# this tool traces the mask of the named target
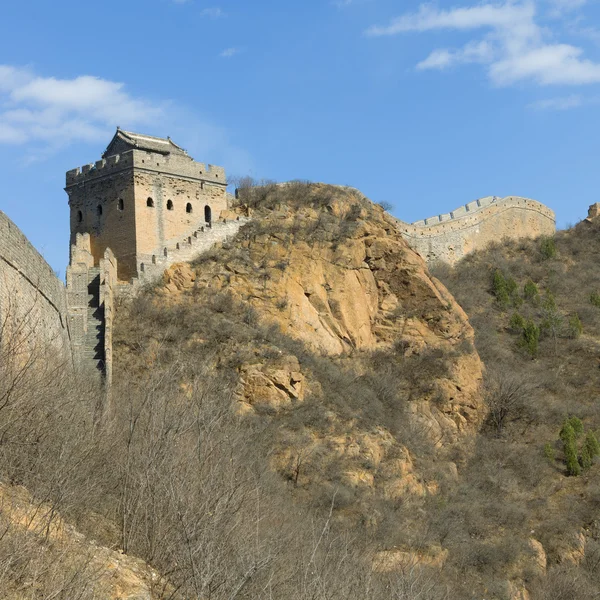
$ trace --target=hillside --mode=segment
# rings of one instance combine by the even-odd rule
[[[264,469],[278,476],[280,500],[329,514],[342,530],[372,541],[362,548],[388,567],[425,556],[425,561],[438,562],[444,550],[436,542],[421,548],[422,524],[414,512],[456,481],[455,449],[469,443],[484,414],[480,394],[481,364],[472,344],[473,333],[463,312],[440,283],[430,278],[422,260],[407,246],[384,211],[353,190],[299,183],[248,190],[245,199],[254,218],[229,245],[199,258],[193,265],[176,265],[166,272],[164,282],[138,299],[119,324],[116,348],[116,380],[130,380],[133,373],[142,386],[149,373],[178,365],[177,387],[194,391],[198,369],[211,374],[223,389],[226,383],[244,427],[258,427],[257,439],[244,445]]]
[[[7,598],[157,598],[400,599],[590,600],[599,597],[598,464],[569,477],[560,432],[567,417],[577,417],[585,434],[600,429],[598,366],[600,338],[600,223],[586,221],[554,238],[497,244],[431,275],[422,259],[404,242],[394,219],[354,189],[299,183],[242,187],[238,210],[252,218],[234,238],[191,262],[172,265],[161,280],[118,307],[114,333],[114,384],[108,401],[92,385],[84,385],[42,353],[23,365],[18,348],[6,346],[0,362],[1,497],[19,500],[4,504],[3,519],[11,525],[0,539],[0,582]],[[17,563],[10,552],[25,536],[28,540]]]
[[[524,585],[535,592],[533,598],[597,598],[600,590],[598,512],[600,492],[597,463],[577,477],[568,477],[566,460],[559,434],[566,418],[575,416],[582,421],[585,432],[600,430],[600,361],[600,310],[597,297],[600,286],[600,221],[586,220],[552,238],[529,241],[497,243],[464,259],[455,269],[439,268],[436,274],[444,281],[468,315],[476,333],[476,347],[487,369],[487,397],[490,413],[480,433],[474,455],[463,471],[458,495],[466,505],[461,512],[461,535],[446,544],[452,556],[452,546],[469,535],[475,548],[479,547],[477,560],[471,565],[484,582],[498,572],[514,568],[515,546],[530,547],[529,563],[519,575]],[[539,327],[539,344],[526,345],[522,321]],[[498,280],[505,280],[508,294],[498,293]]]

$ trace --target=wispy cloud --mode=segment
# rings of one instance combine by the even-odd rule
[[[579,95],[569,95],[571,96],[546,99],[532,103],[527,107],[536,110],[545,110],[562,111],[580,107],[584,104],[590,102]]]
[[[229,47],[222,51],[219,55],[220,57],[225,58],[231,58],[236,55],[242,52],[242,49],[237,47]]]
[[[243,172],[251,166],[251,160],[245,151],[236,146],[225,129],[196,113],[171,101],[154,101],[135,96],[121,83],[87,75],[66,79],[41,76],[30,69],[0,64],[0,144],[20,146],[26,163],[46,158],[59,149],[75,143],[89,143],[104,147],[114,133],[114,129],[118,124],[125,129],[140,129],[156,135],[170,135],[199,158],[221,164]]]
[[[504,86],[523,81],[531,81],[541,85],[580,85],[600,82],[600,64],[585,58],[581,48],[567,44],[546,42],[550,33],[536,22],[536,5],[534,0],[506,1],[494,4],[489,3],[446,10],[440,10],[429,4],[422,4],[417,12],[405,14],[394,19],[386,25],[372,26],[365,32],[370,37],[390,36],[413,32],[425,32],[437,30],[475,31],[483,29],[487,31],[482,38],[469,41],[466,45],[459,49],[439,48],[434,50],[416,66],[419,70],[432,69],[443,69],[460,64],[477,63],[486,65],[489,77],[494,84]],[[583,5],[582,0],[568,0],[579,4]],[[554,7],[558,1],[562,5],[562,0],[555,0]]]
[[[133,126],[150,122],[160,117],[164,109],[159,105],[133,96],[126,91],[124,84],[86,75],[68,79],[39,76],[27,69],[0,64],[0,104],[3,108],[0,112],[0,143],[25,143],[31,141],[42,141],[51,145],[61,145],[76,141],[90,141],[104,139],[107,131],[115,124]]]
[[[215,19],[225,17],[226,13],[222,9],[218,7],[208,7],[210,8],[205,8],[200,12],[200,16],[203,17],[211,18]]]

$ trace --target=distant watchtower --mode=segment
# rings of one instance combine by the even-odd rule
[[[89,233],[94,264],[98,265],[107,247],[112,250],[117,260],[119,280],[126,281],[138,276],[144,264],[152,264],[172,240],[186,236],[200,224],[204,225],[218,219],[221,211],[227,209],[226,176],[223,168],[196,162],[187,152],[170,140],[118,130],[99,161],[67,172],[65,189],[69,197],[71,245],[75,243],[77,233]]]

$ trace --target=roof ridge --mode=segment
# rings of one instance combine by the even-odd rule
[[[137,149],[145,150],[168,154],[172,152],[179,153],[189,156],[186,150],[173,142],[169,136],[165,138],[123,130],[118,127],[103,156],[104,157],[110,147],[117,138]]]

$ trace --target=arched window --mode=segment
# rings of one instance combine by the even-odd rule
[[[101,216],[103,211],[103,210],[101,205],[98,205],[96,211],[98,216]]]
[[[118,202],[118,209],[119,211],[123,211],[124,209],[124,203],[123,199],[119,199]]]
[[[212,212],[210,206],[206,205],[204,209],[205,221],[205,222],[210,223],[211,223],[212,217]]]
[[[80,223],[83,221],[83,214],[81,210],[80,209],[77,213],[77,222]]]
[[[168,200],[167,203],[167,210],[173,210],[173,204],[172,200]]]
[[[147,200],[147,207],[154,207],[154,202],[152,198],[150,197],[148,197]]]
[[[165,246],[164,251],[164,256],[167,257],[168,257],[168,250]]]
[[[193,213],[192,204],[188,202],[186,205],[186,213]]]

